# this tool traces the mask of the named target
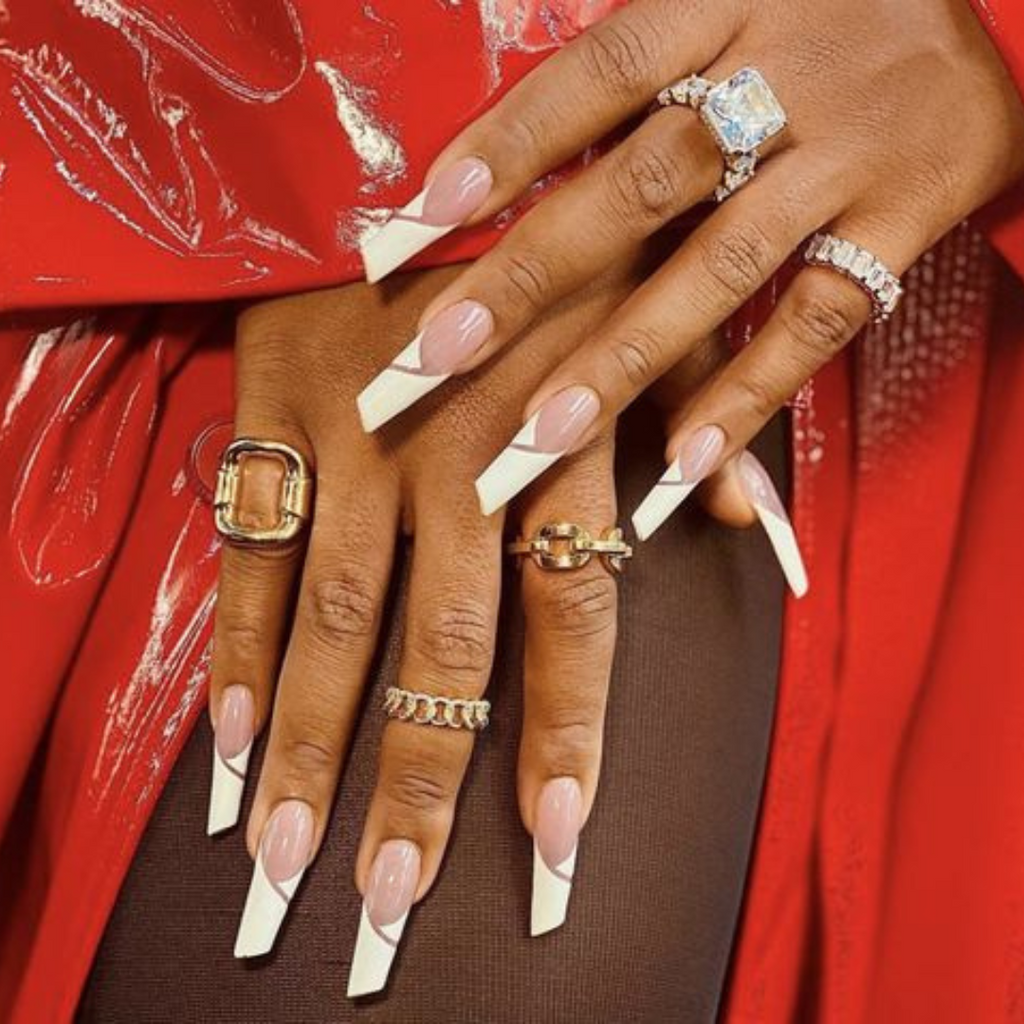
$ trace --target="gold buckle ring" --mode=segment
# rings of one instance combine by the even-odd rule
[[[312,498],[313,479],[307,463],[301,453],[285,443],[245,438],[240,438],[228,445],[221,458],[214,498],[214,514],[216,530],[228,540],[239,544],[260,545],[280,544],[292,540],[301,532],[309,518]],[[238,517],[243,463],[248,456],[276,457],[285,467],[285,476],[281,489],[277,522],[266,528],[256,528],[245,525]]]
[[[623,562],[633,556],[633,548],[623,540],[623,533],[620,528],[612,527],[603,531],[600,538],[593,538],[587,530],[573,522],[546,523],[529,539],[519,538],[506,546],[507,553],[518,557],[521,564],[523,558],[530,557],[540,569],[551,571],[569,571],[581,568],[587,564],[594,555],[598,556],[610,572],[619,573],[624,569]]]

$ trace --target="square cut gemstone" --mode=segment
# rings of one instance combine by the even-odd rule
[[[708,93],[702,112],[730,154],[752,153],[761,145],[784,128],[786,124],[785,113],[765,80],[758,71],[750,68],[740,71],[726,81],[714,86]]]

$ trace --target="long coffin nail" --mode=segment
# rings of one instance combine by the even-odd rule
[[[300,883],[311,856],[314,833],[313,811],[305,802],[289,799],[277,806],[265,825],[255,863],[252,879],[233,954],[239,958],[261,956],[271,950],[290,903]]]
[[[540,792],[535,812],[534,837],[534,861],[531,918],[531,935],[537,936],[560,927],[566,919],[581,824],[582,796],[579,785],[574,778],[560,778],[548,782]]]
[[[379,991],[386,985],[390,968],[403,932],[420,877],[420,855],[417,845],[405,840],[389,840],[380,847],[372,866],[362,908],[359,930],[349,977],[347,996],[353,998]]]
[[[215,734],[212,778],[208,813],[207,834],[211,836],[234,826],[238,821],[247,768],[253,742],[255,725],[255,707],[252,692],[248,686],[232,685],[223,692],[217,714]]]
[[[368,282],[378,282],[415,255],[456,228],[479,209],[491,191],[493,180],[489,166],[478,158],[465,158],[444,169],[406,206],[394,212],[390,220],[362,244],[361,251]]]
[[[740,458],[739,469],[742,486],[767,534],[791,590],[799,599],[808,591],[808,579],[795,533],[784,506],[766,469],[752,453],[746,451]]]
[[[442,311],[430,320],[424,328],[358,396],[357,403],[363,428],[367,433],[371,433],[424,397],[445,381],[484,344],[493,331],[493,318],[489,309],[476,301],[464,300]]]
[[[724,431],[716,425],[708,425],[697,430],[683,446],[678,456],[648,494],[632,516],[633,526],[640,540],[647,540],[687,498],[692,492],[715,468],[725,447],[726,439]]]
[[[556,393],[529,419],[504,450],[476,480],[476,488],[483,513],[489,515],[506,504],[524,488],[560,459],[596,419],[601,405],[597,396],[590,388],[574,386]]]

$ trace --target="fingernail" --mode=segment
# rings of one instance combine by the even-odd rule
[[[252,691],[245,685],[232,685],[222,693],[216,719],[212,778],[208,814],[207,834],[211,836],[234,826],[238,821],[247,768],[254,736],[255,722],[255,709]]]
[[[407,205],[394,213],[388,222],[362,244],[361,251],[368,281],[372,283],[380,280],[418,253],[456,228],[480,208],[491,191],[493,180],[489,167],[480,159],[471,157],[460,160],[443,170]]]
[[[531,920],[531,935],[537,936],[560,927],[566,919],[582,817],[582,795],[578,782],[572,778],[560,778],[548,782],[539,794],[535,811],[534,834],[534,863]]]
[[[808,591],[808,579],[794,529],[781,499],[767,471],[758,459],[750,452],[745,452],[739,459],[740,478],[744,493],[753,506],[760,521],[767,534],[791,590],[799,599]]]
[[[255,863],[252,878],[233,954],[239,958],[260,956],[269,952],[273,947],[277,934],[311,857],[314,834],[314,819],[310,805],[298,800],[287,800],[277,806],[265,825]]]
[[[380,847],[372,866],[363,904],[359,929],[348,983],[347,996],[353,998],[379,991],[384,988],[414,898],[420,875],[420,854],[417,845],[405,840],[389,840]]]
[[[596,419],[600,408],[598,396],[588,387],[574,386],[556,393],[530,418],[504,450],[475,481],[482,512],[487,516],[500,508],[560,459]]]
[[[632,523],[640,540],[647,540],[687,498],[692,492],[715,468],[725,447],[726,439],[724,431],[716,425],[709,425],[700,428],[685,442],[679,454],[633,514]]]
[[[493,332],[493,318],[489,308],[468,299],[439,312],[396,358],[358,395],[357,404],[364,431],[371,433],[442,384],[457,369],[477,352]]]

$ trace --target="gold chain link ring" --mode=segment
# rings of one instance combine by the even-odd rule
[[[531,539],[519,538],[506,546],[507,553],[517,557],[521,563],[523,558],[530,557],[539,568],[548,571],[569,571],[581,568],[587,564],[594,555],[598,556],[610,572],[619,573],[624,569],[624,562],[633,556],[633,548],[624,541],[622,529],[615,527],[606,529],[599,538],[595,538],[584,528],[574,523],[559,522],[543,524]]]

